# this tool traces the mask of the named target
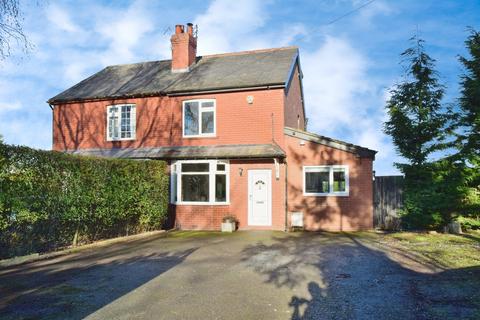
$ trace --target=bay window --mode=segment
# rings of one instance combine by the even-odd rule
[[[121,105],[112,105],[107,107],[107,141],[126,140],[131,140],[135,139],[136,123],[136,118],[135,105],[131,104],[123,104]]]
[[[216,116],[215,100],[199,99],[201,100],[191,100],[183,102],[183,137],[208,137],[215,136],[216,124],[215,120]]]
[[[179,204],[223,204],[228,203],[229,178],[228,174],[229,168],[228,162],[219,160],[182,160],[172,163],[171,178],[171,202]]]
[[[303,171],[303,193],[307,196],[323,196],[328,195],[347,196],[349,192],[349,187],[348,166],[342,165],[333,165],[329,166],[304,166]]]

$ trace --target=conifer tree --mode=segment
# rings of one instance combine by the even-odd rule
[[[461,77],[461,94],[459,106],[461,111],[458,121],[458,125],[462,129],[459,137],[460,149],[461,153],[465,159],[476,161],[480,158],[480,33],[472,29],[470,35],[465,42],[470,58],[462,57],[458,58],[465,68],[465,72]]]
[[[464,73],[461,77],[461,95],[459,101],[459,110],[456,125],[458,129],[458,140],[457,138],[459,152],[457,156],[465,163],[465,169],[466,183],[468,187],[463,203],[462,213],[469,214],[480,215],[480,32],[470,28],[470,34],[465,43],[467,49],[470,57],[460,57],[459,59],[465,69]]]
[[[391,91],[391,96],[386,105],[388,120],[384,125],[384,132],[391,136],[397,152],[408,162],[395,164],[404,175],[404,206],[402,212],[402,223],[405,228],[438,228],[451,220],[452,204],[450,197],[444,197],[446,186],[444,177],[449,171],[449,165],[442,160],[434,161],[430,157],[433,152],[446,148],[446,141],[448,137],[448,128],[450,117],[446,109],[442,104],[445,89],[439,82],[434,60],[425,52],[423,40],[415,36],[410,39],[413,45],[401,54],[403,64],[405,68],[405,75],[403,81],[395,86]]]
[[[401,55],[405,63],[406,72],[403,82],[395,86],[391,92],[391,96],[386,105],[389,118],[384,127],[384,132],[391,136],[398,154],[408,160],[408,164],[415,166],[425,164],[429,155],[433,152],[443,148],[443,141],[446,135],[445,129],[448,119],[443,109],[441,101],[444,95],[444,87],[439,83],[437,73],[434,68],[435,61],[426,53],[423,45],[424,41],[415,36],[411,39],[413,46],[404,51]]]

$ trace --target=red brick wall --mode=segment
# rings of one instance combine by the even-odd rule
[[[300,80],[299,76],[298,67],[296,67],[294,73],[288,92],[286,92],[285,100],[285,126],[303,130],[305,129],[305,118],[302,101]]]
[[[94,148],[172,146],[193,145],[255,144],[272,142],[272,113],[273,115],[273,134],[277,143],[283,146],[284,102],[284,89],[264,90],[176,97],[158,97],[110,100],[56,105],[54,110],[53,129],[53,150],[65,150]],[[216,137],[210,138],[182,138],[182,101],[195,98],[216,99]],[[137,121],[136,139],[127,141],[106,141],[106,121],[107,105],[132,102],[136,105]],[[245,98],[249,95],[255,98],[253,104],[248,104]]]
[[[304,146],[300,146],[301,139],[285,136],[288,168],[287,166],[288,211],[303,211],[306,230],[319,230],[342,231],[368,229],[373,228],[373,202],[372,159],[364,158],[357,158],[354,154],[307,141]],[[312,165],[335,165],[349,165],[349,196],[303,196],[303,166]]]
[[[267,229],[284,230],[285,224],[285,167],[282,163],[280,167],[280,178],[276,181],[273,160],[258,161],[238,160],[232,160],[230,163],[230,205],[172,205],[170,209],[171,213],[175,215],[175,223],[178,228],[193,230],[197,229],[210,230],[219,230],[223,215],[231,214],[235,215],[239,221],[238,229]],[[253,169],[267,169],[272,170],[272,226],[264,227],[248,226],[248,171]],[[238,173],[241,167],[243,170],[242,176]]]

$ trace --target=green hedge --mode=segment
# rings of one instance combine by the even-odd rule
[[[0,258],[53,250],[73,244],[90,242],[96,240],[147,231],[161,228],[167,217],[168,195],[168,178],[165,161],[145,161],[110,159],[67,155],[59,152],[35,150],[27,147],[11,146],[0,143]]]

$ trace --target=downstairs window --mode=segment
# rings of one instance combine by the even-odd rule
[[[171,182],[171,202],[179,204],[223,204],[228,203],[229,177],[229,164],[227,161],[213,160],[183,160],[172,163]]]
[[[323,196],[327,195],[348,196],[349,192],[349,185],[348,166],[342,165],[334,165],[330,166],[304,166],[303,171],[303,193],[307,196]]]

